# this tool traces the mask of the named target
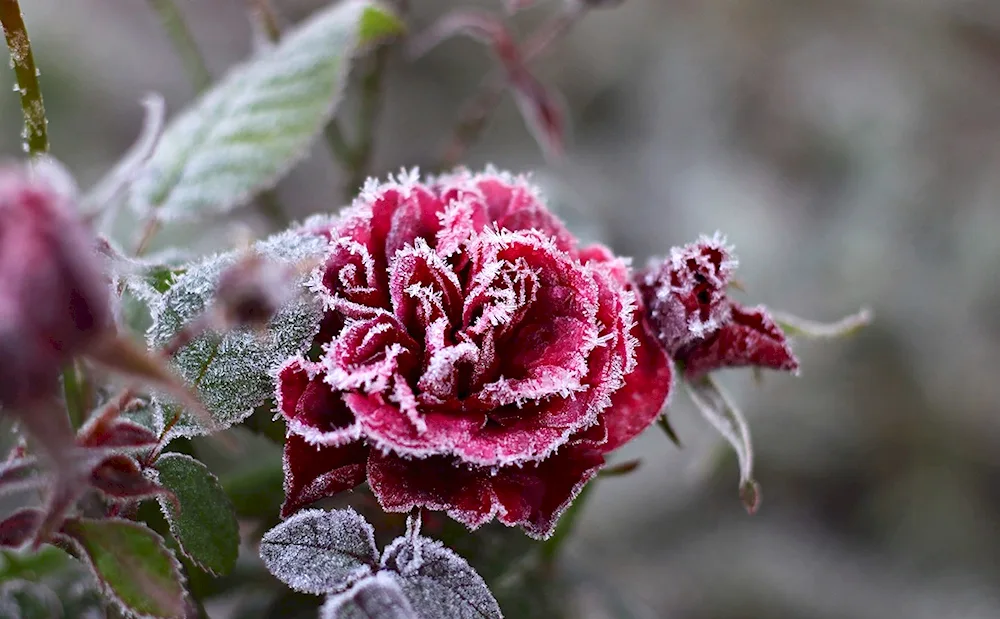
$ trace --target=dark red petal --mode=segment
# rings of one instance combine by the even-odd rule
[[[365,464],[369,450],[362,442],[333,447],[318,447],[310,444],[301,436],[288,434],[284,448],[284,480],[285,500],[281,509],[281,516],[285,518],[302,508],[314,502],[353,488],[365,481]]]
[[[529,536],[538,539],[548,538],[552,533],[560,516],[604,463],[604,459],[598,452],[587,449],[567,448],[540,463],[523,467],[504,467],[490,480],[496,499],[504,508],[498,514],[498,519],[508,525],[522,527]]]
[[[117,448],[127,448],[151,446],[159,442],[159,437],[155,432],[137,423],[126,419],[119,418],[110,421],[105,426],[87,434],[82,440],[81,445],[88,447]]]
[[[138,464],[133,458],[123,455],[115,455],[107,458],[94,468],[90,477],[90,484],[108,497],[123,499],[143,499],[161,495],[172,496],[168,490],[144,476]]]
[[[511,526],[521,526],[531,537],[544,538],[550,535],[559,516],[603,463],[603,458],[595,450],[567,449],[536,465],[502,468],[495,474],[484,468],[470,468],[447,458],[437,457],[420,460],[405,460],[396,456],[374,453],[369,461],[369,483],[382,508],[391,512],[406,512],[415,507],[447,512],[451,517],[473,530],[495,518]]]
[[[285,418],[289,433],[307,437],[312,444],[339,445],[351,443],[360,437],[360,429],[354,416],[343,400],[342,394],[336,392],[326,383],[318,365],[298,358],[292,358],[278,370],[277,397],[280,411]]]
[[[733,303],[731,320],[719,331],[704,340],[695,342],[679,352],[676,358],[684,364],[684,371],[687,378],[696,378],[716,369],[747,366],[755,366],[777,370],[794,371],[798,369],[798,362],[783,333],[763,306],[749,308]]]
[[[20,548],[29,541],[42,520],[42,513],[36,509],[22,509],[13,513],[0,523],[0,548]]]
[[[702,237],[697,242],[673,248],[669,257],[650,266],[646,272],[636,277],[636,283],[642,296],[650,326],[670,355],[686,345],[712,334],[729,320],[730,304],[727,293],[732,273],[738,264],[723,236],[717,234],[713,237]]]
[[[469,469],[447,457],[433,457],[416,460],[407,460],[394,455],[373,451],[368,462],[368,479],[370,487],[384,510],[391,512],[407,512],[417,506],[436,511],[445,511],[453,518],[473,530],[492,520],[499,509],[490,487],[488,471]]]
[[[670,362],[656,340],[640,322],[633,328],[632,333],[638,340],[639,345],[636,350],[636,364],[634,370],[626,376],[624,387],[612,396],[612,403],[603,416],[603,423],[607,426],[608,438],[601,450],[607,453],[625,444],[654,422],[666,404],[672,388],[672,370]]]

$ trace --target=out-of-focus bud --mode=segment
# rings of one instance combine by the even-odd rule
[[[277,311],[294,299],[301,289],[296,284],[300,269],[298,265],[277,262],[256,254],[250,254],[221,274],[216,292],[215,307],[217,328],[229,328],[247,326],[254,328],[264,328]]]
[[[34,401],[54,389],[61,366],[101,335],[110,332],[113,324],[109,293],[89,231],[79,220],[67,195],[38,176],[33,178],[26,169],[15,166],[0,167],[0,406],[15,407]]]

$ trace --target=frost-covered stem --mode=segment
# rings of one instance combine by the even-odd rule
[[[144,254],[153,238],[159,230],[161,226],[160,221],[154,215],[149,219],[145,223],[139,238],[133,251],[133,254],[138,257]]]
[[[86,388],[77,362],[72,361],[63,369],[62,377],[64,400],[71,424],[74,428],[78,428],[85,422],[87,414],[86,395]]]
[[[383,78],[389,57],[390,45],[381,45],[375,51],[369,67],[362,79],[361,88],[361,104],[358,121],[359,133],[349,171],[347,190],[351,197],[363,184],[368,174],[374,148],[375,125],[382,107]]]
[[[247,0],[248,7],[255,21],[259,24],[264,35],[272,42],[276,42],[280,37],[281,31],[277,17],[268,0]]]
[[[332,119],[327,125],[324,131],[324,136],[333,157],[344,166],[349,166],[353,156],[353,150],[336,119]]]
[[[465,105],[455,126],[439,163],[439,168],[443,170],[449,169],[460,163],[468,149],[479,140],[507,87],[506,75],[496,74],[486,77],[478,91]],[[522,61],[526,64],[541,54],[568,32],[585,13],[584,5],[571,5],[569,8],[543,24],[532,34],[522,47]]]
[[[161,23],[184,67],[185,72],[197,91],[203,90],[211,84],[212,77],[205,61],[199,50],[192,34],[179,10],[172,0],[148,0],[151,6],[160,18]]]
[[[48,152],[47,121],[36,67],[22,13],[17,0],[0,0],[0,24],[3,30],[13,65],[24,119],[24,145],[28,153],[33,156]]]

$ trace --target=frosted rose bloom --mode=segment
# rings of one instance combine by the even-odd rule
[[[753,366],[779,370],[796,371],[799,365],[784,335],[764,306],[747,307],[731,300],[726,293],[738,262],[722,237],[717,234],[713,238],[703,237],[697,242],[674,248],[666,259],[655,261],[637,280],[651,330],[671,357],[682,364],[686,378],[697,378],[713,370],[729,367]]]
[[[109,292],[93,247],[93,238],[76,216],[74,206],[56,190],[41,180],[30,180],[26,169],[12,166],[0,169],[0,358],[4,359],[0,377],[0,404],[16,407],[54,389],[61,366],[112,325],[112,319]]]
[[[604,463],[604,455],[631,439],[656,419],[670,390],[671,372],[667,357],[638,321],[637,298],[630,285],[627,265],[602,246],[581,248],[524,178],[489,172],[477,175],[463,171],[422,183],[413,175],[383,184],[372,183],[326,234],[330,239],[329,257],[312,284],[327,306],[319,361],[291,358],[279,371],[277,397],[288,428],[285,455],[285,516],[308,503],[367,482],[386,511],[405,512],[417,506],[445,512],[473,529],[495,518],[537,537],[549,536],[560,513]]]

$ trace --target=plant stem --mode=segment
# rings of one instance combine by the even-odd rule
[[[77,363],[73,360],[63,369],[62,376],[64,399],[69,417],[73,428],[79,428],[86,421],[87,409],[84,381]]]
[[[186,74],[196,90],[200,92],[209,86],[212,81],[212,76],[203,57],[199,51],[196,42],[181,13],[172,0],[148,0],[151,6],[159,17],[162,25],[182,63]]]
[[[485,79],[477,92],[464,107],[459,119],[454,128],[438,165],[441,170],[447,170],[458,164],[472,145],[478,141],[489,122],[490,118],[500,102],[507,86],[507,76],[500,74],[494,74]],[[586,12],[582,4],[577,8],[567,9],[541,25],[535,30],[522,47],[521,60],[525,65],[548,49],[552,44],[566,34]]]
[[[261,27],[261,30],[271,42],[275,42],[279,40],[281,31],[277,17],[268,0],[247,0],[248,7],[253,17]]]
[[[24,120],[23,143],[26,151],[32,156],[43,154],[48,151],[47,121],[41,92],[38,79],[38,71],[35,64],[28,34],[23,20],[23,16],[17,0],[0,0],[0,26],[2,26],[14,69]]]
[[[383,78],[389,57],[390,45],[381,45],[374,53],[369,67],[362,79],[361,88],[361,107],[358,120],[359,134],[346,189],[350,197],[361,188],[367,177],[373,153],[376,121],[382,108]]]

